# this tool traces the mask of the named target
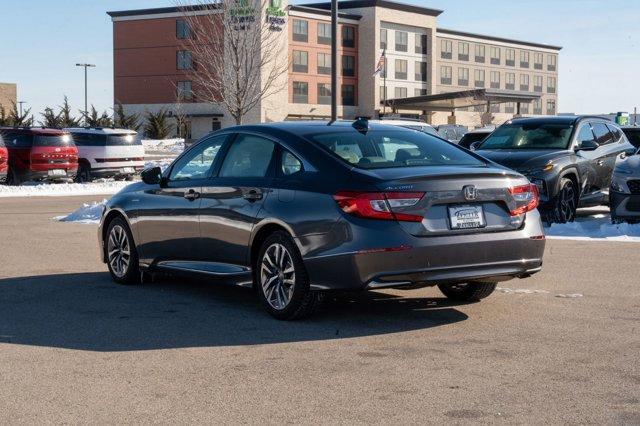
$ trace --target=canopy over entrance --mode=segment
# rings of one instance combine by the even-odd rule
[[[488,107],[491,105],[512,102],[518,105],[518,112],[521,103],[528,103],[541,98],[541,94],[527,92],[493,89],[475,89],[470,90],[444,93],[397,99],[393,99],[381,102],[382,104],[394,110],[443,111],[452,112],[456,109],[485,105]]]

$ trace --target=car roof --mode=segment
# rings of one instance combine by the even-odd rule
[[[579,115],[569,115],[565,116],[555,116],[533,117],[514,118],[506,123],[521,124],[558,124],[573,125],[583,120],[596,121],[600,121],[609,124],[615,124],[612,121],[602,117],[597,116]]]
[[[335,132],[357,132],[353,125],[356,121],[344,120],[339,120],[332,123],[322,120],[312,120],[310,121],[288,121],[269,123],[236,126],[224,129],[223,132],[256,131],[270,132],[268,130],[278,130],[299,135],[305,135],[311,133],[321,132],[323,130]],[[382,124],[369,121],[368,128],[372,130],[407,131],[407,133],[412,131],[401,126]]]
[[[10,131],[16,133],[27,134],[32,135],[53,136],[57,136],[69,134],[69,132],[62,129],[49,128],[41,127],[0,127],[0,131]]]
[[[72,133],[98,134],[103,135],[113,135],[130,134],[134,135],[138,133],[130,129],[108,128],[92,127],[90,128],[83,127],[79,128],[66,128],[65,130]]]
[[[396,126],[421,126],[434,128],[430,124],[416,120],[416,121],[411,120],[391,119],[382,119],[378,120],[369,120],[369,123],[373,123],[389,125]]]
[[[621,129],[625,131],[631,130],[632,131],[640,131],[640,126],[620,126]]]
[[[493,127],[490,128],[486,127],[484,127],[482,128],[474,129],[467,132],[466,134],[472,134],[487,133],[491,133],[497,129]]]

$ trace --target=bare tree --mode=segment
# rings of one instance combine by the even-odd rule
[[[244,117],[264,100],[284,89],[286,84],[281,77],[288,71],[289,63],[279,22],[274,23],[274,19],[282,19],[268,11],[268,0],[220,0],[214,4],[201,0],[197,0],[193,6],[180,5],[190,34],[185,40],[185,48],[192,53],[194,66],[192,78],[199,100],[210,103],[223,105],[238,124],[242,124]],[[203,10],[210,13],[202,14]]]

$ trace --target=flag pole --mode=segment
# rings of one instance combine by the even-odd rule
[[[388,96],[387,93],[387,70],[386,53],[386,49],[384,49],[383,52],[384,76],[384,98],[383,111],[383,115],[386,115],[386,106]]]

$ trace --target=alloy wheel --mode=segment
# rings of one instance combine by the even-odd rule
[[[277,310],[283,310],[288,306],[292,298],[295,286],[295,270],[292,256],[284,245],[278,243],[274,243],[265,250],[262,260],[260,271],[260,283],[266,299],[270,306]]]
[[[119,278],[124,277],[128,271],[131,258],[130,243],[126,232],[123,227],[119,225],[115,225],[111,230],[109,235],[107,247],[108,259],[109,265],[113,273]]]
[[[575,217],[576,208],[575,191],[571,183],[566,183],[568,184],[564,185],[559,195],[558,208],[558,221],[562,223],[574,221]]]

